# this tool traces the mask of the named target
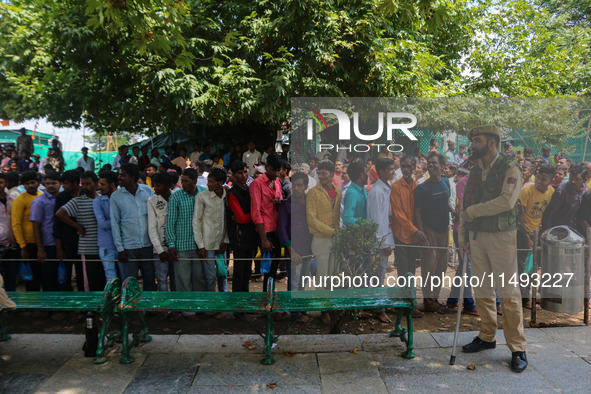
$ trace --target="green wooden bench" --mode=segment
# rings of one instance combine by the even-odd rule
[[[269,306],[267,293],[261,292],[240,293],[226,292],[171,292],[141,291],[137,279],[129,276],[124,282],[122,291],[121,302],[119,306],[119,314],[123,322],[123,342],[121,363],[132,363],[134,359],[130,353],[132,348],[138,346],[140,342],[146,342],[152,340],[148,333],[148,327],[143,312],[149,311],[158,312],[235,312],[252,313],[256,312],[267,313]],[[135,314],[139,317],[141,324],[140,333],[133,333],[133,340],[129,342],[127,336],[130,320]],[[272,315],[268,314],[268,320],[273,321]]]
[[[280,335],[275,335],[273,314],[278,312],[344,310],[390,308],[398,308],[397,317],[390,335],[398,337],[406,344],[406,349],[401,356],[407,358],[414,358],[412,314],[416,307],[416,288],[385,288],[338,290],[332,291],[279,292],[275,291],[273,278],[269,278],[267,292],[234,293],[230,292],[155,292],[149,291],[141,292],[137,280],[130,277],[124,282],[119,310],[123,323],[123,350],[122,363],[134,362],[129,352],[142,341],[149,341],[148,327],[141,312],[148,311],[215,312],[258,312],[266,316],[266,333],[259,333],[265,342],[265,353],[261,362],[266,365],[274,363],[271,353],[272,345],[278,341]],[[126,339],[131,315],[138,313],[141,323],[140,332],[135,334],[131,343]],[[402,317],[406,318],[408,329],[401,327]]]
[[[273,292],[273,296],[271,308],[272,312],[309,311],[358,310],[365,310],[387,308],[397,308],[397,314],[394,324],[394,328],[390,333],[390,337],[399,337],[406,346],[406,350],[401,353],[402,357],[409,359],[415,358],[413,342],[413,324],[412,315],[417,306],[416,297],[416,288],[382,287],[384,288],[362,288],[306,291],[292,292]],[[403,328],[401,324],[403,316],[406,318],[407,328]]]
[[[84,312],[89,311],[98,313],[103,321],[99,335],[99,342],[97,352],[94,363],[101,364],[106,361],[103,355],[105,349],[113,345],[114,343],[121,335],[120,333],[114,334],[108,334],[107,331],[112,320],[115,316],[117,312],[121,297],[121,282],[117,277],[108,282],[103,292],[7,292],[8,296],[17,304],[17,311],[50,311],[73,312]],[[7,340],[11,338],[7,333],[7,328],[4,320],[0,320],[0,340]]]

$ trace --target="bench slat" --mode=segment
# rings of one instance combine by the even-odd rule
[[[17,304],[17,310],[34,310],[57,311],[82,311],[93,310],[98,311],[101,305],[103,298],[103,292],[7,292],[8,296]]]
[[[415,289],[403,288],[359,288],[357,289],[337,289],[332,291],[324,290],[297,292],[275,292],[276,297],[272,309],[276,312],[303,311],[318,311],[331,310],[393,308],[412,308],[414,303]]]
[[[243,293],[195,292],[161,292],[143,291],[141,294],[141,300],[120,306],[122,310],[176,311],[211,312],[232,312],[236,311],[245,312],[265,311],[267,305],[266,294],[261,292]]]

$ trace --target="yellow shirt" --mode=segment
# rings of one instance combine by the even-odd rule
[[[554,188],[550,185],[545,193],[538,192],[535,185],[529,185],[523,188],[519,196],[518,204],[523,207],[524,215],[525,228],[528,233],[531,233],[535,230],[540,228],[543,215],[550,202],[551,198],[554,193]]]
[[[35,199],[43,193],[38,191],[36,195],[32,195],[26,192],[21,194],[13,201],[12,205],[11,220],[14,234],[16,241],[21,248],[25,248],[27,244],[35,243],[35,239],[33,229],[33,225],[29,218],[31,205],[34,199]]]
[[[331,238],[335,230],[339,228],[340,212],[341,190],[335,186],[336,195],[336,199],[333,205],[327,192],[322,185],[319,183],[307,193],[306,210],[309,229],[310,233],[315,237],[320,238]]]

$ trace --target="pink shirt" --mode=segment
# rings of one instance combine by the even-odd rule
[[[277,206],[273,200],[277,198],[282,199],[282,190],[279,178],[275,178],[273,185],[275,186],[271,189],[271,183],[266,174],[264,174],[257,178],[249,185],[249,189],[251,198],[251,218],[255,225],[259,224],[263,224],[266,232],[273,232],[277,230],[278,212]]]

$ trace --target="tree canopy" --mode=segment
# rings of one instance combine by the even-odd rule
[[[456,96],[503,97],[588,96],[591,79],[589,56],[591,6],[585,0],[418,0],[253,0],[249,1],[185,0],[36,0],[8,0],[0,3],[0,117],[16,120],[44,117],[59,126],[77,126],[82,122],[97,132],[140,132],[147,135],[196,123],[204,125],[253,124],[274,130],[290,116],[291,97],[445,97]]]
[[[317,0],[249,1],[178,0],[173,2],[158,0],[88,0],[86,4],[74,1],[42,0],[38,1],[13,0],[0,6],[1,34],[4,40],[0,47],[0,117],[19,119],[42,116],[59,125],[76,125],[82,120],[94,130],[156,131],[185,125],[190,122],[219,125],[246,122],[276,125],[288,120],[291,96],[390,96],[413,95],[425,96],[455,94],[459,89],[460,70],[457,65],[469,40],[467,24],[470,14],[463,1],[433,2],[356,0],[352,1],[321,1]]]

